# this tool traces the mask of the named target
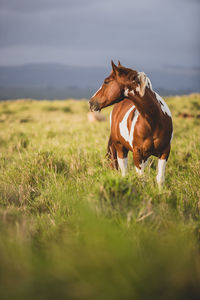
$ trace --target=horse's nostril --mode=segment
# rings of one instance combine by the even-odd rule
[[[89,103],[91,112],[92,111],[99,111],[100,109],[99,104],[96,100],[92,100],[92,102],[90,99]]]

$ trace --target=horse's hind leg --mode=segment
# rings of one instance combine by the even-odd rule
[[[107,152],[106,156],[110,162],[110,167],[118,170],[117,152],[114,144],[112,140],[111,135],[108,142],[107,151]]]
[[[157,182],[160,187],[164,184],[165,178],[165,170],[166,166],[170,151],[170,147],[167,152],[162,154],[159,158],[158,161],[158,170],[156,180],[157,178]]]
[[[141,151],[137,148],[133,148],[133,158],[137,174],[140,175],[140,176],[144,174],[144,170],[148,162],[149,157],[143,157],[140,152]]]

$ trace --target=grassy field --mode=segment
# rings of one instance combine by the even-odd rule
[[[195,94],[188,96],[166,98],[173,115],[174,125],[174,136],[171,153],[166,170],[166,184],[162,191],[158,190],[155,180],[156,172],[156,159],[152,158],[143,178],[136,177],[131,154],[129,158],[129,174],[123,179],[118,172],[109,169],[105,156],[109,131],[109,114],[111,107],[102,112],[107,118],[107,122],[89,123],[87,119],[88,105],[86,101],[45,101],[19,100],[0,103],[0,281],[0,299],[106,299],[200,299],[200,117],[200,95]]]

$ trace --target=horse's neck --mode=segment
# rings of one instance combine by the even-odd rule
[[[158,103],[155,97],[155,93],[148,89],[147,88],[145,94],[142,98],[136,95],[131,95],[129,92],[129,99],[132,101],[142,117],[146,118],[144,119],[155,120],[155,118],[159,116],[160,112],[159,108]]]

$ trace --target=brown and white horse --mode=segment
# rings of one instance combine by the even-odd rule
[[[171,113],[167,105],[164,101],[157,93],[153,91],[151,83],[148,77],[143,72],[139,72],[125,67],[118,63],[118,67],[112,62],[112,73],[105,79],[103,84],[99,90],[93,95],[89,102],[92,111],[98,111],[110,105],[115,104],[110,116],[111,135],[108,144],[108,155],[111,160],[111,165],[117,169],[120,168],[124,177],[127,171],[128,161],[128,151],[133,151],[133,158],[137,173],[143,174],[145,166],[149,157],[153,155],[159,158],[158,165],[157,181],[159,185],[163,184],[165,177],[165,168],[170,152],[170,146],[172,138],[173,129]]]

